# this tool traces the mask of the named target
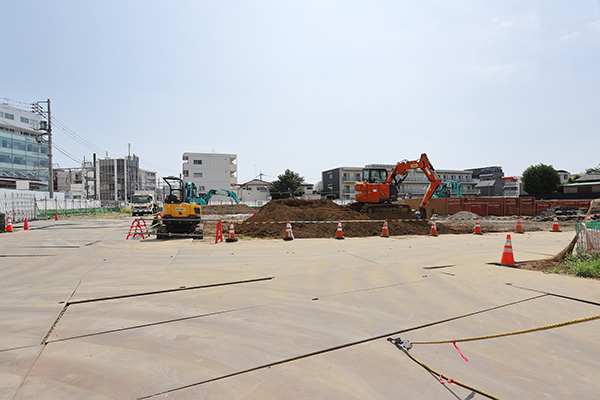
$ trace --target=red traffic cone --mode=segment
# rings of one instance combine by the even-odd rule
[[[385,219],[382,231],[381,237],[387,238],[388,236],[389,238],[389,232],[387,219]]]
[[[520,220],[520,216],[518,216],[516,228],[515,233],[524,233],[524,231]]]
[[[161,213],[157,213],[156,216],[159,220],[162,220],[162,214]]]
[[[55,213],[55,220],[57,221],[58,220],[58,216],[56,212]]]
[[[24,229],[25,231],[29,230],[28,222],[27,218],[25,218],[24,223]]]
[[[339,220],[336,233],[336,239],[344,239],[342,228],[341,220]]]
[[[585,220],[585,223],[587,223],[592,221],[591,214],[588,214]]]
[[[436,226],[435,217],[432,217],[431,220],[431,227],[430,236],[438,236],[438,234]]]
[[[481,225],[480,224],[479,217],[477,217],[474,232],[474,234],[478,235],[482,235]]]
[[[561,231],[558,224],[557,216],[556,215],[554,216],[553,225],[551,231],[552,232],[561,232]]]
[[[6,232],[13,232],[14,230],[11,220],[11,218],[9,215],[7,222],[6,228]]]
[[[506,265],[515,265],[513,251],[511,239],[511,235],[507,235],[505,244],[502,256],[501,261],[500,263]]]
[[[292,232],[292,228],[290,223],[289,220],[288,220],[286,224],[286,228],[285,235],[283,239],[285,241],[290,241],[294,239],[293,233]]]
[[[233,242],[237,242],[238,239],[235,237],[234,226],[233,222],[231,220],[230,225],[229,232],[229,236],[225,241],[229,243]]]
[[[218,220],[217,224],[215,240],[215,244],[220,240],[222,243],[223,241],[222,222]]]

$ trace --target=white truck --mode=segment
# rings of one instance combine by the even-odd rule
[[[158,204],[154,198],[154,191],[138,191],[132,195],[131,202],[131,210],[133,216],[148,214],[152,215],[158,212]]]

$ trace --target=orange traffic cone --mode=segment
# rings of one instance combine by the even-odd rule
[[[13,226],[11,221],[11,217],[9,215],[6,227],[6,232],[12,232],[14,231]]]
[[[515,265],[513,251],[511,239],[511,235],[507,235],[505,244],[502,256],[501,261],[500,263],[506,265]]]
[[[336,233],[336,239],[344,239],[342,228],[341,220],[339,220]]]
[[[385,237],[385,238],[389,237],[389,232],[387,219],[385,219],[382,231],[381,237]]]
[[[555,214],[553,224],[551,231],[552,232],[561,232],[561,231],[558,224],[557,216]]]
[[[58,220],[58,216],[56,212],[55,213],[55,220],[57,221]]]
[[[229,232],[229,236],[226,240],[226,242],[230,243],[233,242],[237,242],[238,239],[235,237],[234,226],[233,222],[231,220],[230,225]]]
[[[480,224],[479,217],[477,217],[474,232],[474,234],[478,235],[482,235],[481,225]]]
[[[520,216],[518,216],[516,228],[515,233],[519,233],[523,234],[524,232],[520,219]]]
[[[24,223],[24,229],[25,231],[29,230],[28,222],[27,218],[25,218]]]
[[[285,241],[290,241],[294,239],[293,233],[292,232],[292,228],[290,223],[289,220],[288,220],[286,224],[286,228],[285,235],[283,239]]]
[[[223,241],[222,222],[218,220],[217,224],[215,240],[215,244],[220,240],[222,243]]]
[[[438,236],[438,234],[436,226],[435,217],[432,217],[431,220],[431,227],[430,236]]]

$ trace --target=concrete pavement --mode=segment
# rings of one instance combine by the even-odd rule
[[[0,398],[30,399],[243,398],[338,398],[477,399],[486,397],[458,386],[443,384],[386,339],[391,336],[416,341],[461,338],[519,330],[599,314],[600,292],[596,281],[498,266],[506,234],[415,237],[279,240],[245,240],[229,244],[182,240],[125,240],[132,219],[31,222],[32,230],[0,235],[0,333]],[[522,398],[534,399],[591,398],[600,391],[597,337],[600,330],[600,320],[545,331],[459,344],[471,364],[467,364],[452,345],[415,345],[411,353],[430,367],[501,399]],[[566,247],[575,232],[535,232],[512,236],[516,261],[548,258]]]

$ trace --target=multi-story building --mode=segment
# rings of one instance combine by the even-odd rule
[[[199,193],[205,193],[211,189],[222,189],[231,190],[232,186],[237,185],[237,156],[233,154],[195,153],[189,153],[185,152],[183,156],[182,176],[184,181],[192,181],[197,187]],[[223,196],[213,196],[214,202],[219,202],[228,200],[228,198]]]
[[[41,139],[39,128],[42,119],[38,114],[4,104],[0,104],[0,187],[16,188],[18,182],[28,182],[29,189],[48,191],[49,173],[49,148],[48,143]]]
[[[99,199],[103,201],[129,201],[137,186],[137,181],[139,174],[139,158],[135,155],[117,159],[106,158],[97,160],[97,175],[99,191]]]
[[[140,168],[138,172],[138,177],[137,181],[136,190],[141,190],[148,191],[152,190],[155,191],[157,187],[157,181],[156,172],[154,171],[143,169]]]
[[[479,190],[481,196],[504,196],[504,180],[502,180],[504,173],[501,166],[491,166],[489,167],[476,168],[465,170],[472,172],[472,177],[479,180],[479,183],[474,187]]]
[[[504,184],[503,189],[503,193],[504,197],[519,197],[520,191],[520,179],[514,176],[508,177],[502,177]]]
[[[322,172],[322,190],[321,195],[329,199],[335,199],[345,201],[355,201],[355,183],[362,179],[362,167],[339,167]]]

